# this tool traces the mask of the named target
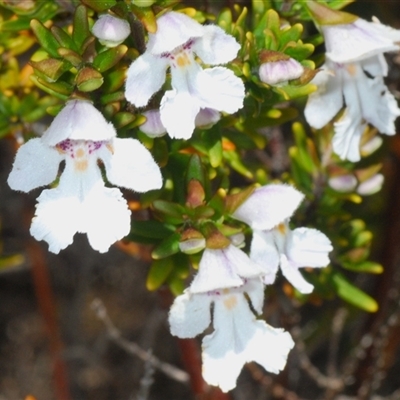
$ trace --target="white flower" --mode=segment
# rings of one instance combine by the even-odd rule
[[[360,143],[361,137],[366,127],[366,123],[370,123],[382,133],[389,135],[395,135],[395,120],[400,114],[400,110],[394,97],[388,90],[384,83],[383,78],[387,72],[387,65],[381,54],[355,63],[339,64],[327,60],[323,71],[317,74],[312,82],[318,86],[318,90],[310,95],[305,110],[305,116],[309,124],[313,127],[319,129],[328,123],[339,111],[345,105],[345,110],[342,116],[334,125],[333,150],[342,158],[355,162],[360,160]]]
[[[253,229],[253,236],[250,253],[250,258],[263,268],[262,280],[268,285],[274,282],[279,264],[283,273],[290,282],[302,293],[308,293],[312,291],[312,285],[305,281],[298,269],[302,267],[323,267],[329,263],[328,252],[332,250],[331,242],[324,234],[315,229],[298,228],[291,232],[288,226],[287,221],[298,207],[305,196],[290,185],[274,184],[258,188],[232,213],[233,217],[246,223]]]
[[[298,270],[302,267],[326,267],[329,263],[328,253],[333,249],[330,241],[324,234],[317,230],[303,227],[290,230],[286,222],[273,229],[264,231],[258,230],[254,231],[251,245],[250,258],[264,268],[264,273],[263,280],[265,284],[272,284],[275,280],[279,264],[283,274],[294,287],[302,293],[311,293],[314,287],[306,281]]]
[[[172,90],[167,90],[161,101],[160,114],[162,123],[171,137],[185,139],[190,138],[195,127],[195,119],[201,109],[208,108],[218,111],[229,113],[234,113],[243,106],[244,92],[243,82],[231,71],[223,67],[218,67],[203,69],[195,59],[196,54],[205,64],[216,65],[226,63],[235,58],[240,46],[233,37],[227,34],[220,28],[213,25],[203,26],[184,14],[176,12],[168,12],[160,17],[157,21],[157,32],[149,36],[146,52],[134,61],[128,69],[125,95],[128,101],[138,107],[146,106],[153,94],[161,88],[166,78],[166,68],[171,67],[171,82]]]
[[[108,47],[114,47],[118,45],[124,41],[129,35],[131,31],[129,23],[125,20],[118,18],[108,14],[104,14],[99,16],[98,20],[94,24],[92,28],[92,32],[95,37],[97,37],[102,44]]]
[[[137,140],[116,138],[116,133],[114,128],[91,103],[80,100],[69,101],[57,116],[42,137],[30,140],[19,149],[11,172],[7,181],[12,189],[27,192],[35,188],[50,184],[56,179],[61,161],[65,161],[65,167],[56,188],[44,190],[39,197],[35,215],[30,230],[32,235],[38,240],[48,241],[50,251],[57,253],[72,243],[75,232],[86,233],[92,247],[101,252],[106,252],[111,244],[128,234],[130,227],[130,213],[119,189],[105,187],[98,164],[98,159],[103,162],[108,180],[113,184],[140,192],[160,188],[162,184],[161,174],[159,168],[146,148]]]
[[[321,29],[324,36],[326,49],[326,57],[332,61],[338,63],[346,63],[364,60],[370,57],[393,51],[398,51],[400,47],[396,42],[400,42],[400,31],[381,24],[376,19],[372,22],[368,22],[358,17],[354,22],[345,24],[337,24],[321,25]]]
[[[292,58],[288,57],[284,59],[277,61],[265,62],[260,65],[259,72],[260,80],[265,83],[272,85],[283,84],[290,80],[297,79],[304,73],[304,69],[302,65],[297,61]]]
[[[333,150],[342,158],[355,162],[360,160],[360,140],[369,122],[383,134],[394,135],[395,131],[394,121],[400,114],[400,110],[395,99],[389,92],[382,79],[387,75],[388,69],[383,53],[391,51],[398,51],[400,47],[396,42],[400,41],[400,31],[383,25],[378,21],[368,22],[353,15],[330,9],[321,3],[310,2],[306,5],[318,23],[324,36],[326,48],[326,63],[323,71],[316,75],[312,82],[318,86],[318,90],[310,95],[305,111],[305,115],[308,122],[312,127],[319,129],[325,125],[345,106],[343,114],[334,125]]]
[[[206,248],[203,253],[199,266],[199,271],[190,286],[191,293],[202,293],[218,289],[230,288],[243,285],[246,279],[258,277],[263,273],[262,268],[254,262],[241,250],[231,244],[226,247],[221,249],[212,249]]]
[[[261,365],[269,372],[277,373],[285,367],[288,354],[294,343],[289,333],[281,329],[273,328],[261,320],[257,320],[250,308],[246,295],[249,297],[253,308],[257,313],[261,313],[263,301],[263,286],[259,280],[251,280],[241,287],[234,289],[217,290],[212,292],[195,294],[188,290],[182,295],[176,298],[169,314],[169,321],[172,334],[182,338],[191,338],[203,332],[211,324],[211,304],[214,304],[212,320],[214,331],[203,338],[202,351],[203,366],[202,371],[205,381],[212,385],[218,386],[225,392],[235,388],[237,378],[242,368],[245,363],[254,361]]]

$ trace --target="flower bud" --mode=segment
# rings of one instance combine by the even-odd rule
[[[284,83],[290,80],[297,79],[303,74],[304,70],[303,66],[299,62],[288,56],[282,53],[269,50],[261,52],[260,58],[262,63],[259,69],[259,75],[261,81],[270,85],[275,85]]]
[[[99,15],[99,18],[93,26],[92,31],[93,35],[99,39],[100,43],[108,47],[114,47],[118,45],[124,41],[129,35],[131,31],[129,23],[125,20],[107,14]]]
[[[152,138],[161,137],[166,134],[166,130],[160,119],[160,113],[158,109],[153,109],[155,110],[150,110],[143,113],[146,119],[145,123],[140,126],[140,130],[148,136]]]
[[[346,193],[347,192],[352,192],[356,187],[358,182],[354,175],[348,174],[344,174],[346,175],[340,175],[332,177],[329,179],[328,183],[331,188],[338,192]]]
[[[202,234],[198,231],[192,228],[188,228],[182,233],[181,239],[179,243],[179,247],[180,251],[186,254],[194,254],[199,252],[206,247],[206,240]]]
[[[361,183],[358,187],[357,189],[357,193],[364,196],[374,194],[380,191],[384,182],[384,176],[381,174],[375,174],[375,175]]]

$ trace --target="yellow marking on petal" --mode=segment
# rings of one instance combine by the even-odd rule
[[[287,234],[286,233],[286,225],[284,224],[279,224],[277,228],[279,232],[283,235]]]
[[[88,167],[88,162],[86,159],[82,161],[76,161],[74,165],[76,170],[82,172],[86,171]]]
[[[114,149],[112,145],[110,144],[106,144],[106,148],[112,153],[110,154],[114,154]]]
[[[349,64],[345,66],[347,67],[346,68],[348,72],[351,76],[355,76],[357,72],[356,65],[354,64]]]
[[[80,158],[84,157],[85,153],[83,149],[81,148],[79,148],[76,152],[76,157],[79,158]]]
[[[237,300],[235,296],[231,296],[227,298],[223,301],[224,306],[229,310],[232,310],[237,304]]]
[[[183,67],[190,64],[190,60],[187,54],[185,53],[181,53],[177,58],[176,60],[177,64],[179,67]]]

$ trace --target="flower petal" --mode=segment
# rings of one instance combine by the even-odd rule
[[[382,133],[390,135],[394,135],[396,133],[395,120],[400,114],[400,110],[394,97],[388,90],[381,77],[377,77],[373,79],[366,78],[366,85],[359,85],[359,96],[361,100],[363,118],[375,127]]]
[[[127,72],[127,77],[125,91],[125,96],[128,101],[137,107],[142,107],[147,105],[150,99],[162,86],[165,80],[166,70],[169,64],[167,58],[159,56],[155,56],[147,52],[136,59],[130,66]]]
[[[67,139],[74,140],[97,141],[106,141],[116,136],[116,132],[114,126],[105,120],[104,116],[95,108],[91,102],[83,100],[72,100],[67,102],[65,106],[54,119],[49,127],[44,133],[42,137],[43,143],[49,146],[53,146]]]
[[[262,267],[263,271],[263,280],[265,284],[270,284],[274,283],[278,269],[279,263],[279,253],[275,243],[273,231],[262,231],[254,230],[251,244],[250,253],[250,259],[252,260]]]
[[[314,78],[311,83],[317,85],[317,91],[309,95],[309,97],[304,112],[305,117],[308,123],[314,128],[319,129],[326,125],[339,111],[343,105],[342,84],[342,80],[340,72],[336,70],[334,77],[328,69],[322,69]],[[333,64],[326,64],[326,67],[333,66]]]
[[[326,235],[316,229],[301,227],[287,233],[286,242],[286,254],[290,262],[293,263],[299,267],[324,267],[328,265],[330,261],[328,255],[329,252],[333,250],[331,242]]]
[[[267,230],[271,229],[291,216],[298,207],[305,196],[290,185],[278,184],[271,184],[256,189],[235,211],[231,216],[246,223],[253,229],[262,230]]]
[[[246,362],[256,361],[268,371],[277,373],[284,368],[288,353],[294,344],[289,333],[285,332],[281,329],[274,329],[262,321],[257,321],[250,309],[243,295],[239,293],[228,293],[215,298],[213,325],[214,325],[214,333],[203,338],[203,376],[207,383],[220,387],[225,392],[233,389],[236,385],[236,381],[241,369]]]
[[[195,119],[200,110],[200,106],[197,98],[192,96],[187,91],[179,92],[175,90],[171,90],[166,92],[161,102],[160,109],[160,115],[162,124],[164,125],[170,137],[178,139],[190,139],[195,128]]]
[[[11,189],[27,192],[35,188],[49,184],[56,179],[58,172],[60,163],[64,157],[55,149],[44,144],[40,138],[35,138],[30,140],[20,147],[16,155],[12,170],[8,178],[8,183]]]
[[[202,256],[199,267],[199,271],[190,286],[190,292],[195,293],[207,292],[214,290],[241,286],[244,282],[244,278],[252,278],[260,276],[262,272],[261,268],[256,264],[250,260],[248,256],[241,250],[230,244],[226,249],[205,249]]]
[[[131,213],[128,208],[126,200],[124,199],[120,190],[115,188],[106,188],[101,185],[91,192],[90,195],[86,196],[82,205],[82,225],[78,232],[83,233],[87,233],[88,240],[92,248],[102,253],[107,252],[112,244],[126,236],[130,232]]]
[[[253,361],[263,366],[265,370],[277,374],[285,367],[287,360],[288,354],[294,346],[294,341],[289,333],[280,328],[274,328],[263,321],[255,321],[256,328],[255,332],[247,351],[247,362]]]
[[[155,34],[149,34],[149,38],[147,46],[147,51],[155,55],[160,55],[164,53],[170,52],[194,38],[200,37],[204,35],[204,27],[196,21],[185,14],[171,11],[171,12],[166,13],[157,19],[157,30]]]
[[[199,38],[195,39],[192,49],[200,58],[204,63],[212,65],[223,64],[227,63],[235,58],[240,48],[239,44],[234,37],[228,34],[218,26],[214,25],[203,26],[203,35]]]
[[[361,113],[357,111],[357,106],[353,103],[347,107],[341,119],[334,124],[335,135],[332,139],[332,144],[334,152],[342,159],[346,159],[353,162],[356,162],[360,160],[360,145],[361,137],[367,125],[361,121]]]
[[[191,294],[188,290],[184,293],[176,298],[169,312],[169,321],[171,333],[173,335],[182,338],[192,338],[203,332],[211,323],[211,313],[210,309],[212,298],[210,294]]]
[[[282,254],[280,264],[281,270],[283,274],[290,283],[300,292],[304,294],[312,293],[314,287],[304,279],[301,273],[296,265],[288,261],[287,256]]]
[[[115,138],[109,146],[104,146],[99,150],[98,155],[104,162],[107,176],[110,182],[118,186],[134,190],[138,192],[145,192],[151,190],[162,188],[162,177],[160,169],[152,157],[151,153],[136,139],[125,139]]]
[[[368,58],[359,62],[363,70],[373,77],[377,77],[378,76],[383,77],[387,76],[388,72],[388,65],[385,58],[383,54],[378,54],[378,55],[371,57]]]
[[[259,315],[262,314],[264,302],[264,285],[260,278],[250,279],[239,289],[248,294],[251,304],[253,308]]]
[[[204,337],[202,343],[203,373],[203,377],[208,384],[220,387],[222,391],[227,392],[235,387],[237,378],[246,360],[246,347],[254,335],[254,325],[255,317],[251,312],[243,294],[230,293],[225,295],[221,295],[219,299],[215,298],[213,322],[214,329],[213,333]]]
[[[333,61],[339,63],[347,63],[361,60],[381,53],[399,50],[399,46],[393,43],[400,40],[400,31],[390,28],[379,23],[369,22],[359,18],[355,22],[350,24],[326,25],[321,27],[324,35],[327,51],[326,56]]]
[[[49,244],[49,251],[57,254],[63,249],[70,245],[73,241],[73,237],[80,227],[81,220],[80,205],[78,198],[74,196],[67,196],[57,188],[53,189],[44,190],[38,198],[37,201],[35,216],[32,220],[30,231],[31,234],[37,241],[44,240]]]
[[[233,72],[223,67],[215,67],[202,70],[194,76],[191,76],[191,94],[199,99],[201,109],[202,108],[209,108],[231,114],[243,107],[243,102],[245,94],[244,85],[241,79],[235,76]]]

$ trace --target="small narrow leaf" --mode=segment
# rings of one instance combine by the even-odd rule
[[[52,34],[39,20],[33,19],[30,24],[31,27],[41,46],[53,57],[59,57],[58,52],[59,44]]]
[[[147,277],[146,286],[149,291],[153,291],[159,288],[166,280],[171,273],[173,269],[173,264],[171,258],[166,258],[159,260],[154,260],[151,266]]]
[[[333,284],[338,295],[340,297],[344,300],[353,305],[368,312],[376,312],[378,309],[378,305],[376,301],[370,296],[355,286],[346,279],[342,274],[338,273],[334,273],[332,279]]]
[[[88,22],[87,10],[85,6],[81,4],[76,8],[74,16],[73,31],[72,37],[79,50],[85,41],[90,35],[89,27]]]

